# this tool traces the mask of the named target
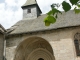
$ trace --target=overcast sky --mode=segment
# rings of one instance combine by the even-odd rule
[[[28,0],[0,0],[0,24],[2,24],[5,29],[6,27],[6,29],[10,27],[16,23],[18,21],[22,19],[23,12],[21,8],[21,6]],[[44,14],[50,10],[51,9],[50,6],[52,3],[60,3],[64,0],[37,0],[37,2],[40,8],[43,13]]]

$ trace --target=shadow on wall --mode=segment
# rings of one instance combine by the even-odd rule
[[[3,60],[7,60],[5,56],[3,56]]]

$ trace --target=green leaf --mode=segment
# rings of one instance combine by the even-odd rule
[[[57,12],[62,14],[62,12],[58,10],[57,11]]]
[[[63,8],[65,12],[69,11],[71,8],[70,4],[64,1],[62,3]]]
[[[57,11],[58,10],[54,8],[46,14],[50,15],[53,14],[54,15]]]
[[[56,20],[53,16],[49,16],[49,18],[48,16],[49,22],[54,23],[56,22]]]
[[[49,16],[51,15],[48,16],[44,19],[45,25],[50,25],[48,24],[55,23],[56,22],[56,18],[55,20],[54,16]]]
[[[51,15],[53,13],[51,9],[47,14],[47,15]]]
[[[57,11],[57,10],[58,9],[54,8],[52,10],[48,12],[48,15],[54,14],[53,15],[58,12]]]
[[[57,12],[56,8],[53,8],[52,11],[53,16],[55,13],[57,13]]]
[[[76,14],[80,13],[80,9],[78,9],[74,8],[74,10]]]
[[[45,24],[45,26],[50,26],[50,23],[46,21]]]
[[[54,15],[56,13],[61,13],[62,15],[62,12],[55,8],[54,8],[48,12],[47,15]]]
[[[70,1],[72,5],[77,4],[77,2],[80,0],[70,0]]]
[[[80,9],[80,4],[78,4],[77,5]]]
[[[48,21],[51,23],[55,23],[56,21],[56,19],[52,16],[48,16]]]
[[[61,13],[62,15],[62,12],[55,8],[53,8],[52,11],[54,13]]]

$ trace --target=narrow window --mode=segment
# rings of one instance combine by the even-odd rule
[[[76,51],[77,56],[80,56],[80,47],[79,42],[76,38],[76,40],[74,40]]]
[[[80,33],[76,33],[78,34],[75,34],[74,38],[75,40],[74,41],[76,52],[77,56],[80,56]]]
[[[27,13],[31,13],[31,9],[27,9]]]

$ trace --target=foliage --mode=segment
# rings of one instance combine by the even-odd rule
[[[63,5],[62,9],[63,8],[65,12],[69,11],[71,8],[70,4],[64,1],[63,0],[62,7]]]
[[[76,5],[75,6],[74,11],[76,14],[80,13],[80,0],[68,0],[71,2],[69,3],[65,1],[64,1],[60,4],[52,4],[51,7],[52,9],[46,14],[48,15],[44,20],[46,26],[51,26],[49,25],[55,23],[57,18],[58,18],[58,13],[62,14],[63,13],[59,10],[57,9],[62,5],[63,10],[66,12],[70,10],[72,6]],[[71,3],[71,4],[70,5],[70,3]]]

